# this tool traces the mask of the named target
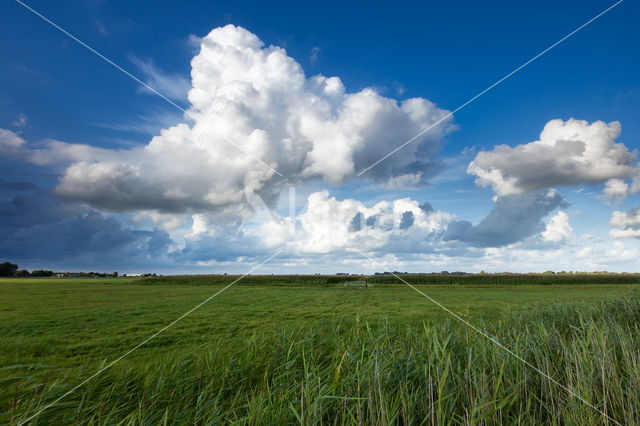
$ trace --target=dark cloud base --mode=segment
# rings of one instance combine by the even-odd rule
[[[35,191],[29,194],[21,193],[8,200],[0,201],[0,257],[17,262],[22,266],[37,268],[47,266],[71,267],[100,269],[152,264],[161,257],[165,257],[171,240],[166,232],[161,230],[138,230],[127,227],[117,220],[103,216],[100,212],[85,207],[79,204],[66,204],[52,198],[45,191]]]
[[[554,191],[536,191],[523,194],[504,196],[498,198],[494,207],[490,213],[476,225],[466,221],[458,221],[450,223],[443,237],[445,241],[455,240],[465,242],[474,247],[498,247],[503,246],[521,241],[544,230],[542,219],[557,208],[567,208],[568,204],[563,196]]]

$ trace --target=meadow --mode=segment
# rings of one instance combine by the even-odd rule
[[[342,282],[351,278],[329,276],[249,276],[233,286],[32,420],[33,424],[63,423],[68,424],[390,424],[612,424],[607,418],[446,313],[406,285],[389,276],[366,277],[371,288],[343,287]],[[637,275],[550,276],[540,275],[469,276],[403,275],[404,279],[483,330],[620,423],[640,424],[640,281]],[[0,332],[0,423],[18,424],[235,279],[231,276],[91,279],[1,279]]]

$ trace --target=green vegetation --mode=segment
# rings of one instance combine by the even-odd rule
[[[251,276],[232,287],[34,419],[35,423],[151,424],[168,423],[216,424],[233,422],[259,424],[305,423],[498,424],[606,424],[603,416],[440,310],[408,287],[385,281],[389,276],[367,277],[373,288],[345,287],[342,283],[355,277],[295,276]],[[90,279],[21,278],[0,279],[2,302],[0,306],[0,422],[16,425],[218,290],[235,276],[128,279],[118,278]],[[550,282],[521,279],[485,281],[480,276],[402,275],[404,279],[491,334],[530,362],[622,423],[640,423],[640,299],[636,274],[595,282],[589,277],[608,277],[604,274]]]
[[[640,284],[640,274],[630,273],[602,273],[569,273],[515,274],[509,273],[452,275],[454,274],[399,274],[397,277],[388,273],[370,276],[350,275],[287,275],[283,276],[265,275],[253,275],[244,277],[236,285],[309,286],[324,286],[338,284],[351,281],[365,280],[369,283],[401,287],[407,286],[399,278],[413,285],[460,285],[464,286],[479,285],[487,285],[493,287],[497,285],[556,285],[575,284],[579,285],[592,284]],[[216,284],[225,285],[237,280],[241,276],[233,275],[191,275],[185,276],[155,277],[137,281],[144,284],[210,285]]]
[[[0,263],[0,277],[53,277],[53,276],[70,278],[75,277],[98,277],[102,278],[113,277],[113,278],[118,277],[118,272],[109,273],[101,272],[55,272],[51,270],[43,270],[37,269],[30,272],[25,269],[19,269],[18,265],[7,261],[7,262]],[[156,276],[156,274],[145,274],[145,276]]]
[[[10,262],[2,262],[4,263],[0,263],[0,276],[11,276],[15,275],[18,270],[18,265]]]

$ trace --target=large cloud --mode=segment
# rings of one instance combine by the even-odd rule
[[[632,177],[637,171],[635,151],[631,152],[621,143],[614,142],[622,130],[619,122],[605,123],[599,120],[593,123],[572,119],[565,121],[557,119],[548,122],[541,133],[539,140],[514,147],[500,145],[489,151],[480,152],[469,165],[468,172],[477,176],[476,182],[482,186],[490,186],[500,196],[518,194],[533,190],[580,184],[598,184],[609,180],[605,194],[612,196],[619,197],[630,189],[622,180]]]
[[[467,169],[468,173],[476,176],[476,185],[491,186],[495,193],[496,206],[479,224],[473,225],[466,221],[453,222],[448,229],[444,239],[462,241],[478,247],[498,247],[518,242],[542,231],[541,237],[543,241],[554,243],[565,241],[573,233],[566,213],[560,212],[552,218],[545,231],[542,219],[558,207],[562,208],[568,205],[562,196],[556,192],[555,187],[583,184],[605,184],[603,192],[608,197],[620,200],[631,193],[640,191],[639,167],[636,162],[637,151],[630,151],[621,143],[615,142],[621,131],[619,122],[605,123],[599,120],[593,123],[572,119],[565,121],[557,119],[548,122],[541,133],[539,140],[514,147],[499,145],[492,150],[478,153]],[[624,179],[632,179],[629,184]]]
[[[447,114],[426,99],[414,98],[399,102],[382,96],[370,88],[354,93],[348,93],[339,78],[319,75],[307,79],[300,65],[281,48],[273,46],[266,47],[258,37],[243,28],[228,25],[215,29],[202,39],[200,53],[192,59],[192,86],[188,96],[191,105],[188,114],[194,121],[165,129],[145,147],[115,152],[86,152],[66,169],[55,192],[59,197],[87,202],[102,209],[121,210],[149,209],[163,212],[204,211],[246,208],[245,195],[247,190],[260,194],[267,202],[274,200],[282,185],[320,177],[330,184],[341,184],[401,143]],[[368,176],[381,182],[406,176],[426,180],[439,168],[434,158],[441,138],[450,127],[446,121],[372,170]],[[254,159],[260,160],[279,172],[282,176]]]

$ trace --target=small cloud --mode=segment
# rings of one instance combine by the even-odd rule
[[[629,89],[620,91],[616,96],[617,101],[625,99],[636,99],[640,98],[640,87],[636,87]]]
[[[188,39],[187,37],[186,43],[189,49],[193,51],[196,55],[199,52],[202,41],[202,37],[197,36],[194,34],[189,34]]]
[[[609,223],[611,227],[609,235],[613,238],[640,238],[640,207],[636,207],[625,211],[614,211]]]
[[[629,195],[630,191],[630,185],[623,180],[619,179],[610,179],[605,183],[605,187],[603,190],[604,195],[610,199],[614,201],[615,204],[619,204],[625,198]]]
[[[474,155],[477,151],[477,149],[475,145],[470,147],[467,146],[462,150],[461,155],[465,156],[468,155]]]
[[[545,231],[542,232],[542,237],[545,241],[558,242],[569,239],[573,234],[573,229],[570,223],[569,215],[563,211],[559,211],[556,215],[551,218],[547,224]]]
[[[171,127],[177,125],[183,120],[183,116],[180,112],[172,110],[152,109],[143,114],[132,117],[119,122],[103,123],[96,122],[90,124],[94,126],[108,129],[120,132],[154,136],[160,134],[162,129]]]
[[[42,84],[48,84],[54,82],[55,80],[39,71],[27,66],[23,64],[17,63],[14,67],[23,74],[27,74],[30,81],[32,82],[35,80]]]
[[[404,189],[408,187],[414,187],[418,185],[423,182],[423,175],[420,171],[416,173],[411,173],[393,177],[389,178],[387,182],[381,185],[384,189]]]
[[[108,32],[105,26],[102,22],[98,21],[95,21],[95,26],[99,33],[103,35],[104,36],[108,36],[109,33]]]
[[[400,96],[404,95],[404,94],[406,91],[405,87],[400,83],[396,81],[393,81],[392,84],[393,89],[396,95]]]
[[[311,65],[315,65],[317,63],[318,59],[318,57],[322,49],[320,47],[316,46],[311,49],[310,60]]]
[[[21,113],[20,113],[15,121],[11,122],[12,126],[19,128],[24,128],[27,124],[27,120],[28,122],[27,116]]]
[[[192,217],[192,223],[191,232],[186,236],[191,237],[196,237],[202,234],[210,236],[214,236],[214,230],[208,222],[206,215],[202,214],[193,214]]]
[[[20,156],[24,149],[25,144],[25,140],[16,133],[10,130],[4,129],[0,129],[0,153],[6,156]]]
[[[579,239],[583,241],[591,240],[592,239],[597,237],[597,233],[595,230],[581,235],[580,235]]]
[[[191,87],[190,81],[181,75],[168,73],[157,67],[151,59],[144,60],[130,54],[129,59],[145,76],[145,83],[166,97],[176,100],[186,100],[187,94]],[[141,88],[142,93],[152,93],[146,88]]]

